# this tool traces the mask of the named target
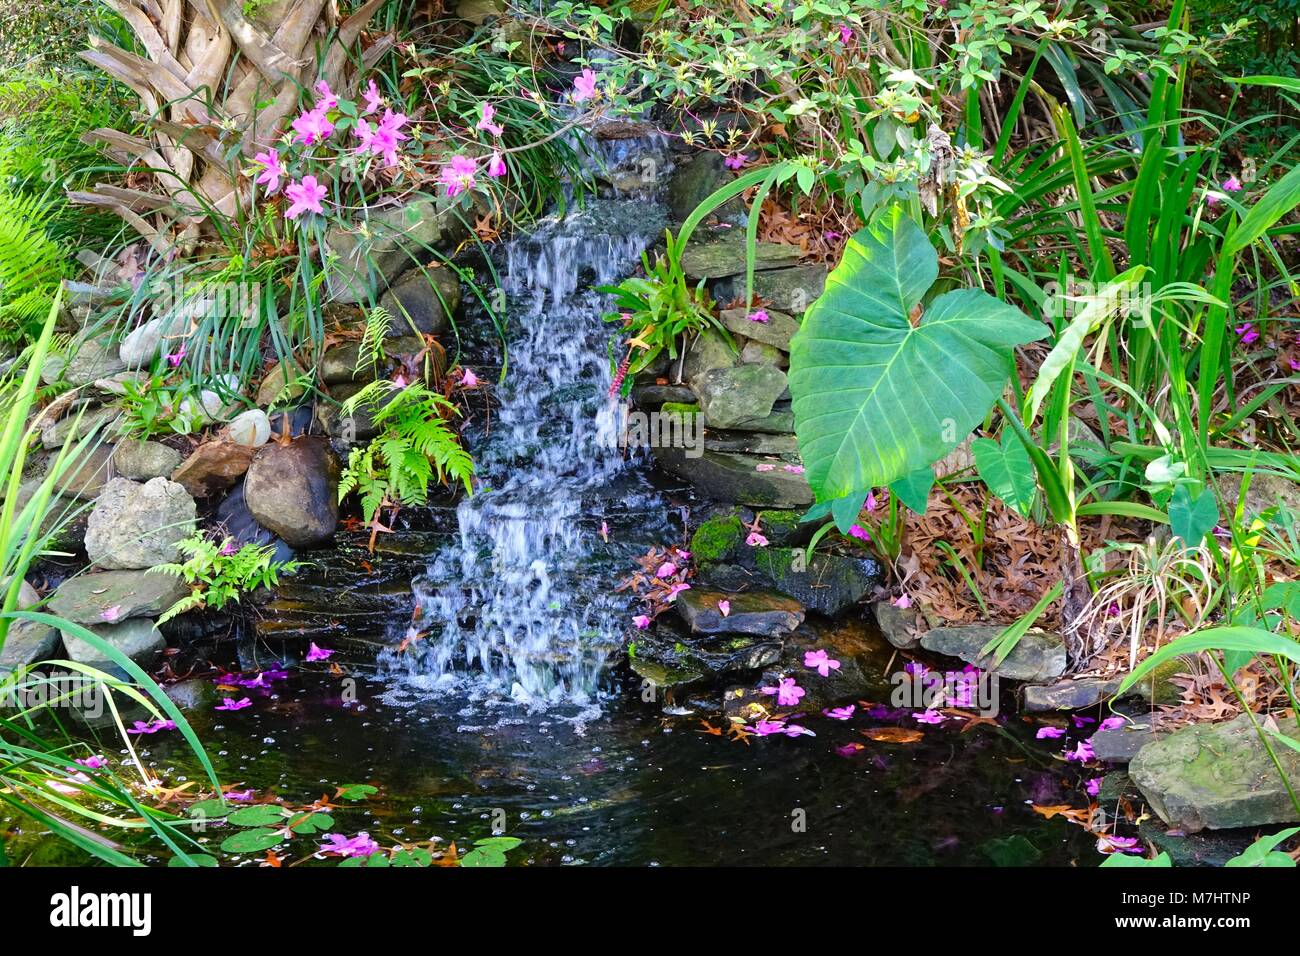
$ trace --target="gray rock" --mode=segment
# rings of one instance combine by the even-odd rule
[[[366,381],[374,378],[373,369],[366,366],[357,369],[361,353],[360,342],[354,341],[333,346],[326,351],[321,360],[320,372],[321,378],[328,386],[358,381]]]
[[[1152,728],[1151,719],[1148,715],[1139,715],[1122,727],[1095,731],[1089,739],[1097,759],[1103,762],[1114,764],[1127,764],[1140,749],[1155,738]]]
[[[1029,712],[1068,711],[1094,707],[1113,696],[1122,680],[1079,679],[1075,680],[1063,680],[1047,685],[1028,685],[1023,688],[1025,710]]]
[[[108,480],[111,469],[110,465],[114,452],[114,446],[107,444],[100,444],[91,448],[75,460],[70,462],[54,486],[56,493],[64,497],[85,500],[95,500]]]
[[[35,621],[18,619],[12,622],[0,653],[0,676],[20,667],[29,667],[54,656],[59,646],[59,632],[53,628]]]
[[[160,477],[142,484],[122,478],[114,478],[106,484],[89,516],[85,544],[91,563],[105,569],[126,569],[145,568],[178,561],[182,556],[176,544],[191,534],[195,526],[196,512],[195,502],[182,486]]]
[[[793,458],[798,456],[798,444],[794,434],[780,434],[757,431],[727,430],[705,429],[704,449],[715,451],[739,454]]]
[[[794,417],[788,402],[780,401],[775,404],[772,411],[768,416],[754,418],[748,418],[738,421],[731,426],[731,430],[753,432],[770,434],[793,435],[795,431]]]
[[[1193,724],[1154,739],[1141,748],[1129,764],[1129,774],[1163,822],[1189,832],[1297,822],[1300,818],[1283,781],[1245,713],[1231,721],[1214,724]],[[1275,753],[1292,788],[1300,789],[1300,753],[1286,746],[1274,745]],[[1279,730],[1294,739],[1300,736],[1300,727],[1293,718],[1279,721]]]
[[[82,574],[64,581],[51,597],[48,605],[51,613],[73,622],[88,625],[111,623],[139,617],[155,618],[189,593],[190,589],[179,577],[164,573],[152,573],[141,570],[120,570]]]
[[[892,646],[905,650],[911,650],[921,646],[920,634],[923,628],[918,611],[914,608],[899,608],[887,600],[876,602],[872,605],[877,623],[883,635]]]
[[[248,470],[244,485],[244,495],[248,508],[257,522],[295,548],[308,548],[325,542],[333,536],[338,520],[338,484],[342,464],[325,439],[313,436],[303,436],[285,444],[271,443],[260,449]]]
[[[727,429],[748,421],[765,418],[770,415],[775,401],[787,389],[786,373],[770,365],[741,365],[736,367],[713,369],[699,376],[692,384],[709,427]]]
[[[798,601],[782,595],[757,590],[735,593],[694,588],[679,593],[675,602],[678,612],[694,634],[748,634],[766,637],[779,637],[793,630],[803,622],[804,612]],[[724,615],[718,606],[721,601],[729,602],[729,613]]]
[[[729,230],[714,238],[691,241],[681,255],[681,267],[693,284],[702,279],[718,279],[738,275],[742,292],[747,265],[746,237],[739,231]],[[796,265],[800,256],[800,249],[794,246],[768,242],[757,242],[755,246],[755,267],[756,287],[758,272]]]
[[[122,341],[119,348],[119,356],[126,369],[148,368],[164,349],[172,351],[183,342],[183,338],[174,338],[174,333],[182,333],[188,330],[190,318],[183,309],[178,311],[146,321],[130,332]]]
[[[813,503],[812,491],[803,475],[784,471],[780,465],[769,471],[756,471],[756,465],[766,463],[750,456],[705,450],[698,457],[688,457],[685,449],[655,446],[652,450],[655,462],[662,469],[689,482],[703,495],[718,501],[781,509],[797,508]]]
[[[156,664],[166,647],[166,641],[152,621],[146,618],[135,618],[116,624],[103,624],[87,628],[93,633],[143,669],[148,670]],[[68,631],[63,631],[62,635],[68,659],[114,673],[119,667],[102,652],[83,639]]]
[[[731,368],[739,364],[739,353],[732,345],[725,341],[721,335],[711,331],[704,331],[689,341],[682,362],[682,378],[693,388],[703,375],[713,370]]]
[[[738,309],[723,309],[720,314],[723,325],[734,334],[743,336],[788,352],[791,338],[799,329],[799,322],[789,315],[774,309],[764,309],[768,316],[767,323],[754,321],[749,318],[754,310]]]
[[[47,424],[41,429],[42,445],[47,449],[58,449],[70,441],[75,442],[115,423],[121,417],[121,409],[109,406],[99,408],[74,410],[56,422]]]
[[[83,547],[87,523],[88,503],[71,496],[53,495],[50,500],[46,515],[39,525],[38,534],[43,537],[48,536],[45,547],[74,553]],[[16,497],[15,508],[22,510],[39,489],[43,479],[35,478],[20,484]]]
[[[670,178],[667,191],[667,203],[671,219],[679,223],[683,221],[710,195],[735,177],[726,167],[724,157],[715,151],[709,150],[696,153],[677,166]],[[744,205],[739,197],[734,197],[716,210],[715,214],[725,221],[740,221],[744,215]]]
[[[117,444],[112,455],[112,464],[118,476],[139,481],[146,481],[153,478],[169,476],[183,462],[183,456],[179,451],[159,442],[125,439]]]
[[[453,318],[459,310],[461,300],[460,279],[451,268],[444,266],[412,270],[384,294],[379,304],[392,315],[392,323],[388,330],[388,338],[406,337],[412,335],[412,324],[421,333],[442,336],[450,330]]]
[[[779,592],[795,599],[809,610],[833,617],[856,604],[881,581],[881,567],[874,559],[816,552],[803,570],[798,569],[803,550],[769,546],[747,549],[744,555],[753,568],[759,580]]]
[[[93,387],[99,391],[112,396],[119,397],[125,395],[128,390],[127,386],[131,384],[141,385],[146,378],[145,374],[137,371],[125,371],[93,381]]]
[[[1300,485],[1277,475],[1257,471],[1252,475],[1246,495],[1243,511],[1247,519],[1258,516],[1270,509],[1281,507],[1291,512],[1294,519],[1291,527],[1300,533]],[[1239,499],[1243,476],[1239,474],[1223,474],[1216,479],[1228,509],[1234,509]]]
[[[753,283],[753,295],[765,303],[765,308],[777,310],[799,318],[824,291],[827,272],[824,266],[817,264],[810,264],[786,268],[755,271]],[[728,302],[743,297],[745,289],[745,276],[731,276],[715,283],[713,291],[715,301]]]
[[[1254,842],[1256,835],[1253,831],[1235,832],[1184,833],[1175,829],[1167,829],[1148,816],[1144,816],[1138,824],[1138,838],[1154,845],[1157,851],[1168,853],[1171,862],[1175,868],[1196,866],[1222,868],[1232,859],[1242,853]],[[1288,844],[1284,840],[1283,849]]]
[[[686,386],[648,384],[635,386],[631,393],[631,402],[638,409],[649,411],[656,410],[666,403],[691,404],[697,401],[694,393]]]
[[[1053,680],[1065,673],[1066,655],[1064,644],[1059,635],[1033,630],[1024,635],[1011,653],[999,664],[994,663],[991,655],[987,657],[981,655],[980,650],[1005,629],[991,625],[969,625],[965,626],[934,628],[922,637],[921,644],[925,649],[958,658],[1005,679],[1033,682],[1044,682]]]
[[[296,365],[288,362],[277,362],[264,377],[259,387],[256,398],[257,404],[266,408],[277,407],[291,407],[305,392],[305,386],[300,382],[304,371]]]
[[[105,338],[100,340],[84,340],[70,346],[71,356],[60,369],[63,380],[74,386],[83,386],[126,370],[126,366],[119,357],[117,347]]]
[[[332,256],[325,281],[334,302],[355,303],[368,301],[372,291],[382,292],[419,261],[428,257],[431,249],[452,250],[469,232],[463,221],[473,213],[460,210],[458,200],[440,195],[414,201],[404,205],[371,212],[367,220],[348,226],[334,225],[327,230],[325,244]]]
[[[778,348],[755,340],[744,340],[740,355],[741,365],[769,365],[781,369],[786,369],[789,363],[788,356]]]

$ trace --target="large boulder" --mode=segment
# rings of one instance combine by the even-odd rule
[[[141,484],[124,478],[114,478],[106,484],[89,516],[85,539],[86,552],[92,563],[104,569],[139,569],[180,560],[182,556],[177,544],[191,534],[195,527],[196,507],[194,500],[181,485],[160,477]]]
[[[1300,821],[1287,787],[1300,790],[1300,752],[1275,743],[1273,748],[1286,780],[1280,775],[1247,714],[1224,723],[1189,725],[1169,735],[1158,737],[1143,746],[1129,764],[1129,774],[1163,822],[1187,832],[1261,826]],[[1300,726],[1293,717],[1278,722],[1278,730],[1293,739],[1300,738]]]
[[[51,613],[70,621],[86,625],[113,623],[135,617],[157,617],[189,593],[189,587],[175,575],[163,573],[151,573],[141,570],[119,570],[82,574],[65,580],[51,597],[48,606]]]
[[[257,523],[277,535],[294,548],[309,548],[323,543],[333,536],[338,520],[338,483],[342,465],[326,440],[317,436],[304,436],[285,443],[274,442],[262,447],[248,469],[243,488],[246,504]]]
[[[1001,663],[995,663],[991,655],[982,655],[980,650],[1005,629],[994,625],[968,625],[936,628],[922,636],[921,645],[927,650],[958,658],[1005,679],[1040,683],[1054,680],[1064,674],[1066,666],[1066,653],[1064,643],[1059,634],[1031,630],[1023,636],[1008,656]]]
[[[25,619],[13,619],[10,624],[3,648],[0,648],[0,676],[20,667],[27,667],[51,658],[58,647],[59,635],[55,629],[39,622]],[[40,603],[40,596],[30,584],[24,581],[20,587],[17,608],[23,610],[34,607]],[[0,588],[6,583],[0,582]]]
[[[245,474],[258,451],[256,447],[227,440],[215,440],[200,445],[172,474],[172,480],[182,485],[194,498],[206,498],[228,490]]]
[[[113,466],[118,476],[139,481],[146,481],[156,477],[167,477],[183,462],[183,456],[178,450],[156,441],[145,441],[126,439],[117,444],[112,456]]]
[[[166,642],[153,621],[147,618],[134,618],[121,623],[96,625],[87,629],[142,668],[148,670],[158,661],[166,647]],[[70,660],[113,673],[120,671],[118,665],[104,652],[70,631],[64,630],[62,634],[66,652]]]
[[[388,311],[392,319],[387,335],[391,338],[401,338],[412,334],[412,325],[421,333],[442,336],[450,330],[452,321],[459,309],[461,300],[460,278],[449,266],[418,268],[409,272],[380,298],[380,306]]]

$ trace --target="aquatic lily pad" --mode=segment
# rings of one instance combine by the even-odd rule
[[[279,806],[271,805],[258,805],[239,809],[229,814],[227,820],[230,824],[243,827],[262,827],[280,824],[283,820],[285,815],[283,810]]]
[[[372,795],[378,792],[378,788],[367,784],[345,784],[340,786],[337,797],[344,800],[355,801],[363,800]]]
[[[433,859],[431,851],[425,848],[416,848],[409,850],[400,850],[391,857],[391,865],[395,867],[427,867],[432,865]]]
[[[230,807],[222,800],[213,798],[196,802],[189,807],[187,812],[190,817],[208,820],[225,818],[230,811]]]
[[[221,850],[228,853],[255,853],[275,847],[285,839],[283,831],[266,828],[243,830],[222,841]]]
[[[486,868],[491,867],[502,867],[506,865],[505,853],[521,844],[522,840],[512,837],[493,837],[476,841],[473,848],[461,858],[460,863],[462,867]]]
[[[291,819],[287,825],[291,832],[295,834],[307,834],[323,832],[333,827],[334,821],[330,814],[316,812],[298,814]]]

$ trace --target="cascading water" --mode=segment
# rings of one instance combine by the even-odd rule
[[[618,405],[609,400],[608,297],[591,289],[628,276],[664,226],[664,211],[640,189],[630,194],[621,188],[614,198],[590,200],[585,207],[505,244],[503,266],[511,329],[506,377],[488,428],[473,445],[481,491],[459,504],[457,545],[435,554],[424,577],[415,582],[416,615],[404,649],[385,651],[380,664],[407,689],[459,690],[469,697],[506,696],[527,703],[589,702],[600,690],[611,652],[620,646],[626,627],[625,601],[610,592],[626,566],[609,560],[605,518],[626,510],[663,511],[652,494],[625,474]],[[604,145],[605,168],[662,167],[662,142],[623,140]]]

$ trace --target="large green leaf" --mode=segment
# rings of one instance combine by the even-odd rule
[[[934,299],[914,327],[910,316],[938,275],[937,255],[922,230],[896,206],[850,240],[840,265],[829,275],[825,292],[808,311],[791,345],[789,383],[799,445],[808,479],[819,501],[840,497],[860,489],[886,486],[933,463],[955,447],[983,418],[1007,381],[1010,348],[1044,337],[1046,327],[978,289],[948,291]]]
[[[989,438],[979,438],[973,441],[971,447],[979,476],[996,496],[1021,516],[1027,516],[1032,506],[1037,486],[1035,471],[1028,451],[1012,430],[1005,429],[1000,443]]]

